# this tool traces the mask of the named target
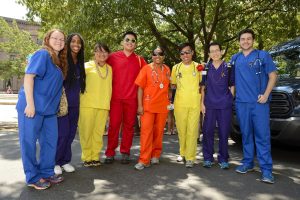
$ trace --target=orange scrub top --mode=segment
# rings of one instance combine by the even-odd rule
[[[168,91],[170,79],[170,70],[168,66],[164,65],[162,69],[158,68],[154,69],[152,63],[143,67],[135,81],[135,84],[142,88],[143,90],[143,105],[144,111],[150,112],[153,113],[168,113],[168,111],[167,107],[169,104]]]

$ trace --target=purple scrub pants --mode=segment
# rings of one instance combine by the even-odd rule
[[[79,111],[79,107],[69,107],[68,109],[68,113],[67,115],[62,117],[58,117],[58,140],[57,144],[56,161],[56,165],[60,165],[61,166],[71,162],[72,155],[71,146],[76,134],[78,123]]]
[[[213,162],[214,160],[213,156],[214,152],[214,132],[216,125],[216,121],[218,125],[219,147],[218,161],[219,163],[224,162],[228,162],[229,155],[228,154],[228,139],[231,128],[232,109],[231,107],[227,109],[206,109],[205,118],[204,116],[203,133],[203,152],[204,160]]]

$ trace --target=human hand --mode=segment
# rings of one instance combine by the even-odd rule
[[[143,106],[138,106],[138,108],[137,112],[139,115],[143,115],[144,113]]]
[[[29,118],[33,118],[35,115],[35,106],[34,105],[30,105],[28,103],[24,111],[25,116]]]
[[[267,102],[268,98],[268,96],[261,94],[257,96],[259,97],[258,98],[257,102],[263,104]]]
[[[203,115],[205,115],[206,109],[204,104],[202,102],[201,107],[201,111]]]

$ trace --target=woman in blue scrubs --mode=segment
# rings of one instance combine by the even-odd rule
[[[26,69],[24,79],[24,86],[20,89],[17,106],[20,144],[23,166],[26,177],[27,186],[40,190],[47,189],[51,184],[60,183],[64,178],[54,175],[54,171],[56,148],[58,135],[57,120],[57,113],[62,92],[62,85],[65,73],[67,72],[66,57],[64,49],[65,43],[65,36],[62,31],[55,29],[48,32],[45,36],[43,42],[43,48],[35,52],[32,56]],[[38,161],[36,158],[36,142],[39,141],[40,151]]]
[[[228,158],[229,158],[228,151],[228,139],[230,131],[231,118],[232,112],[233,95],[234,91],[234,73],[222,59],[222,49],[220,43],[214,42],[209,45],[209,55],[211,60],[208,64],[207,69],[208,67],[207,74],[203,76],[201,85],[202,93],[201,91],[202,97],[201,101],[202,103],[201,108],[204,116],[203,133],[203,154],[204,160],[203,167],[209,168],[213,166],[214,160],[213,153],[214,155],[214,134],[217,122],[218,126],[219,144],[218,162],[222,170],[223,169],[229,169]]]

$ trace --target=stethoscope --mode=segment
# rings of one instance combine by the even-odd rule
[[[182,78],[182,72],[181,74],[180,69],[183,63],[181,62],[177,68],[176,69],[176,78],[178,79]],[[196,76],[195,63],[193,62],[192,61],[193,65],[193,70],[192,75],[195,76]]]
[[[154,83],[155,84],[159,83],[159,75],[155,69],[153,65],[152,67],[152,71],[151,76]],[[165,66],[163,64],[162,69],[162,78],[159,85],[159,88],[162,89],[164,88],[164,83],[163,85],[164,79],[164,70]],[[167,71],[166,76],[168,78],[169,78],[169,74]],[[156,80],[155,78],[156,76]]]

